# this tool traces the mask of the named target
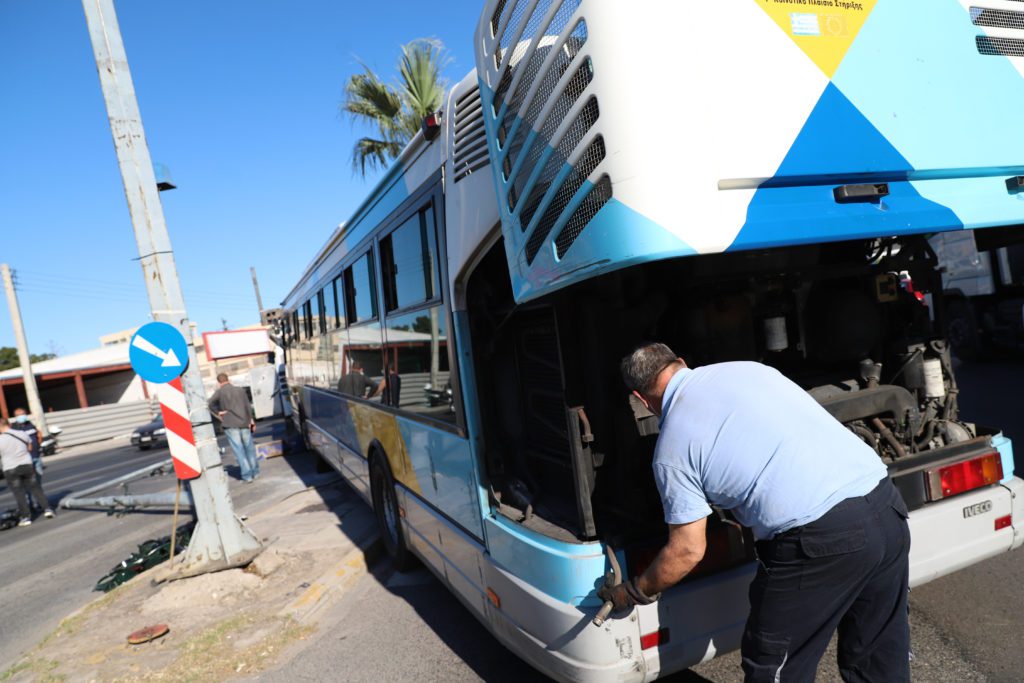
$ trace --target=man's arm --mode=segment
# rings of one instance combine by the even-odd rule
[[[676,584],[690,572],[703,557],[706,549],[706,517],[686,524],[669,524],[669,539],[650,566],[640,576],[625,580],[622,584],[612,587],[606,585],[597,592],[600,597],[613,603],[615,610],[620,612],[631,608],[636,604],[649,604],[658,598],[661,592]]]
[[[221,392],[220,388],[218,388],[211,397],[208,402],[208,406],[213,416],[220,418],[223,416],[223,412],[221,408],[220,400]]]
[[[651,596],[658,594],[679,582],[700,562],[706,552],[706,518],[686,524],[669,524],[669,539],[650,566],[635,581],[636,586],[644,595]]]

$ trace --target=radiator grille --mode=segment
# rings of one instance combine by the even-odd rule
[[[598,118],[599,112],[596,98],[592,97],[565,134],[555,150],[549,157],[533,186],[520,214],[521,230],[526,230],[549,187],[573,151]],[[521,186],[525,181],[527,173],[517,175],[517,184],[510,188],[510,202],[513,201],[517,186]],[[544,147],[536,144],[535,148],[538,156]]]
[[[491,35],[496,36],[502,14],[507,4],[506,0],[499,0],[493,13],[490,24],[491,28]]]
[[[587,30],[585,21],[580,21],[570,34],[568,40],[549,67],[524,113],[522,123],[508,147],[506,158],[507,178],[524,144],[526,138],[537,122],[538,117],[545,104],[550,101],[557,85],[586,41],[587,37]],[[581,69],[573,76],[553,110],[549,113],[539,134],[530,146],[536,150],[525,164],[526,169],[532,166],[543,151],[543,147],[551,141],[555,131],[564,118],[568,109],[575,103],[576,99],[592,78],[593,72],[592,65],[588,59],[586,70]],[[576,81],[585,80],[581,88]]]
[[[563,254],[569,248],[610,195],[611,179],[606,180],[598,191],[592,188],[581,207],[569,206],[606,155],[605,138],[594,134],[600,114],[597,97],[590,90],[595,77],[594,64],[586,52],[589,27],[581,14],[582,0],[499,0],[484,20],[489,22],[490,36],[485,36],[483,52],[486,56],[480,64],[493,88],[493,98],[483,112],[494,138],[489,150],[504,196],[501,207],[506,225],[518,224],[526,263],[531,266],[543,247],[554,239],[557,225],[559,243],[551,253]],[[573,169],[564,170],[569,159],[579,158]]]
[[[511,126],[549,53],[551,46],[546,44],[545,38],[556,37],[562,33],[579,4],[579,0],[568,0],[559,6],[558,10],[547,27],[534,42],[535,48],[522,73],[504,116],[500,127],[504,135]],[[561,75],[566,71],[578,49],[567,54],[561,51],[548,70],[531,102],[543,104],[550,96]],[[526,133],[536,117],[536,109],[532,119],[526,118],[520,128],[517,138]],[[543,2],[538,4],[533,17],[544,16],[548,9]]]
[[[612,197],[612,188],[610,178],[605,174],[592,189],[581,204],[572,215],[556,239],[556,251],[559,259],[561,259],[588,223]]]
[[[518,39],[520,33],[519,28],[527,7],[529,4],[529,0],[513,0],[513,4],[510,18],[502,33],[499,45],[494,54],[495,68],[499,68],[511,42]]]
[[[1024,12],[997,9],[974,7],[970,7],[970,13],[973,24],[977,26],[1024,30]]]
[[[486,142],[486,136],[479,88],[475,88],[456,102],[453,160],[454,172],[453,182],[457,182],[489,164]]]
[[[577,164],[567,176],[558,190],[551,199],[528,241],[526,250],[527,262],[531,265],[541,245],[571,200],[605,156],[605,147],[603,138],[599,135],[591,143]]]
[[[1024,56],[1024,39],[983,36],[976,36],[976,42],[977,48],[980,53],[984,55],[1012,56],[1017,57]]]
[[[525,387],[523,408],[526,439],[530,446],[564,459],[569,456],[568,435],[565,417],[566,404],[564,394],[557,330],[553,311],[541,310],[524,320],[516,343],[516,363],[521,386]]]

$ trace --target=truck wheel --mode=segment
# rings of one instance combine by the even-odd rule
[[[961,297],[950,300],[946,307],[947,336],[953,352],[960,360],[967,361],[977,360],[982,354],[981,340],[973,309],[969,302]]]
[[[374,512],[382,541],[396,569],[400,572],[409,571],[415,564],[415,560],[407,546],[401,524],[395,484],[386,460],[378,454],[372,457],[370,465],[371,492]]]

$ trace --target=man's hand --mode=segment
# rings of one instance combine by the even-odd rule
[[[632,599],[626,589],[626,583],[615,586],[605,584],[596,592],[602,600],[613,603],[613,611],[620,612],[631,609],[636,603]]]
[[[597,592],[598,596],[613,604],[614,611],[619,612],[628,610],[637,605],[646,605],[651,604],[659,599],[661,593],[651,596],[646,595],[637,588],[634,578],[616,586],[603,585]]]

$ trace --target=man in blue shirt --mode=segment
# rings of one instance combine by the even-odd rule
[[[654,473],[669,527],[669,540],[645,573],[600,593],[620,610],[655,601],[660,593],[679,581],[704,557],[706,518],[714,505],[728,510],[754,533],[759,566],[750,590],[751,610],[742,640],[743,667],[747,681],[811,681],[832,634],[839,629],[838,662],[844,680],[909,680],[909,631],[907,608],[909,536],[907,510],[876,453],[831,416],[806,392],[772,368],[753,362],[720,363],[692,370],[664,344],[647,344],[623,360],[622,371],[627,386],[660,420],[660,433],[654,456]]]

